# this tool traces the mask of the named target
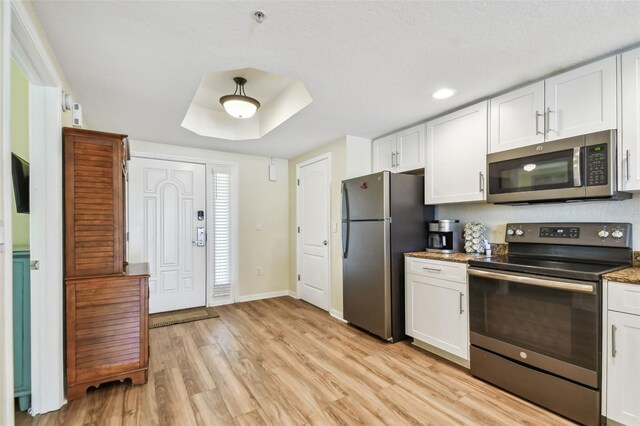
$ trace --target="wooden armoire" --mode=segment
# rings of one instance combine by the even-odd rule
[[[147,383],[149,349],[148,336],[148,264],[126,264],[126,212],[127,136],[74,128],[63,128],[64,152],[65,282],[66,342],[66,377],[67,399],[71,400],[84,395],[87,389],[109,381],[131,379],[134,384]]]

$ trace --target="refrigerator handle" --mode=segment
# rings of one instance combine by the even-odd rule
[[[350,218],[349,203],[347,187],[343,181],[342,188],[342,200],[345,214],[343,228],[344,226],[344,231],[342,236],[343,256],[346,259],[348,255],[349,242],[350,226]]]

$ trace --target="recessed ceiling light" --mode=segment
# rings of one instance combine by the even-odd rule
[[[455,90],[447,88],[442,88],[432,93],[432,97],[435,99],[445,99],[450,97],[454,95],[456,92]]]

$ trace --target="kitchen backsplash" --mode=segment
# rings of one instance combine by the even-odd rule
[[[607,201],[548,204],[513,206],[486,204],[475,204],[471,203],[463,204],[437,205],[435,211],[435,219],[459,219],[462,224],[474,221],[484,224],[487,228],[489,242],[498,243],[504,242],[506,223],[523,222],[623,222],[633,224],[633,249],[640,249],[640,196],[635,196],[631,199],[623,201]]]

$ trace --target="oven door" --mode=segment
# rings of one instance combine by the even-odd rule
[[[599,388],[599,370],[601,351],[601,308],[600,283],[551,278],[540,276],[473,268],[469,268],[469,292],[471,344],[514,360],[594,388]]]
[[[586,194],[584,170],[584,137],[577,137],[536,146],[532,146],[491,154],[487,156],[489,181],[487,201],[493,203],[515,203],[522,202],[584,198]]]

